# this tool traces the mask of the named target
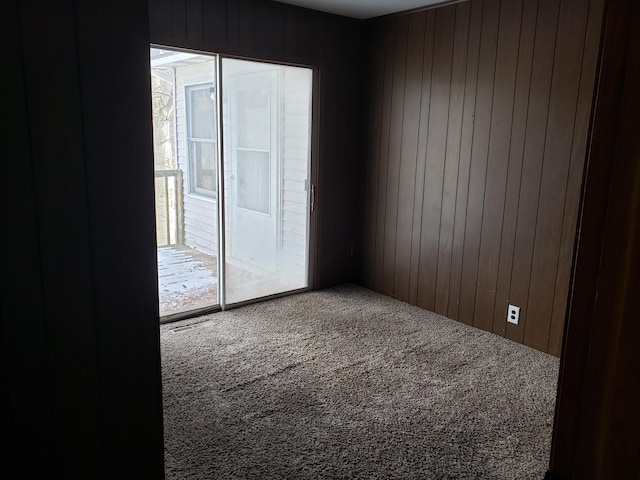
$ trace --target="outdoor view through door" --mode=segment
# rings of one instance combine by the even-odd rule
[[[151,58],[156,210],[160,315],[167,316],[219,305],[224,306],[276,294],[308,287],[309,207],[312,69],[228,58],[162,48],[151,48]]]

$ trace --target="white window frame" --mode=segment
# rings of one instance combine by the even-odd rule
[[[206,143],[213,144],[215,152],[217,149],[217,128],[214,129],[215,135],[214,139],[208,138],[192,137],[192,119],[191,115],[192,109],[192,100],[191,93],[195,91],[207,90],[215,96],[214,83],[210,82],[205,83],[186,85],[185,89],[186,119],[187,141],[187,159],[189,192],[195,194],[215,199],[217,198],[217,189],[218,163],[217,158],[214,162],[214,167],[216,175],[216,179],[213,190],[208,189],[198,186],[197,177],[197,171],[195,167],[196,156],[195,149],[198,144]],[[213,103],[218,100],[212,99]],[[214,103],[214,109],[216,108]]]

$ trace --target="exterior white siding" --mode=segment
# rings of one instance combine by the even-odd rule
[[[278,107],[281,114],[281,139],[278,149],[278,167],[280,172],[278,182],[280,212],[278,218],[279,267],[286,270],[290,267],[298,271],[306,265],[308,193],[307,189],[309,153],[308,148],[310,136],[309,100],[309,86],[306,82],[305,72],[286,68],[281,70]],[[190,192],[187,150],[187,116],[185,90],[186,86],[213,82],[213,65],[205,63],[176,67],[176,131],[178,168],[184,170],[184,215],[185,221],[184,236],[186,245],[208,254],[215,255],[217,251],[217,200]],[[223,108],[223,128],[225,144],[231,146],[228,108]],[[232,215],[226,215],[227,249],[231,248],[233,237]],[[225,183],[229,186],[230,147],[225,152]],[[228,188],[225,194],[225,203],[230,206],[232,192]]]
[[[286,270],[288,264],[296,270],[306,266],[307,244],[307,217],[309,195],[307,189],[309,182],[310,105],[309,88],[305,71],[283,68],[282,89],[282,146],[281,150],[282,176],[281,182],[282,194],[281,198],[282,204],[281,234],[283,266]]]
[[[212,83],[214,76],[213,63],[200,63],[176,68],[176,133],[178,168],[184,171],[183,183],[184,193],[184,234],[185,244],[209,255],[217,255],[217,203],[215,199],[191,192],[190,186],[188,162],[187,121],[187,112],[185,91],[187,86],[208,83]]]

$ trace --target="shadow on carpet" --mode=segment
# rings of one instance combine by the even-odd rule
[[[166,479],[489,479],[542,479],[548,464],[559,359],[356,286],[348,285],[329,290],[296,295],[161,327],[161,340],[165,434]],[[172,332],[177,326],[191,327]]]

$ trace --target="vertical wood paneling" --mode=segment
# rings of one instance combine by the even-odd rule
[[[396,19],[394,27],[395,33],[395,39],[390,122],[387,169],[386,176],[386,189],[383,266],[384,274],[382,286],[382,292],[390,296],[394,295],[395,263],[398,201],[400,166],[400,160],[402,149],[403,118],[405,101],[405,74],[407,66],[407,37],[408,19],[405,15]]]
[[[365,164],[367,182],[366,203],[369,207],[365,211],[365,225],[363,243],[362,281],[367,288],[374,289],[375,285],[374,275],[375,271],[375,248],[377,208],[372,208],[377,205],[380,151],[382,99],[384,63],[384,52],[382,46],[382,39],[380,24],[372,24],[367,39],[372,51],[369,63],[369,75],[371,79],[369,97],[371,104],[371,112],[369,116],[367,155],[370,161]]]
[[[214,2],[217,3],[226,3],[226,26],[227,24],[226,33],[227,31],[226,40],[226,47],[231,48],[240,48],[240,2],[236,1],[227,1],[223,2]],[[172,38],[173,46],[180,46],[180,38]],[[150,9],[153,9],[153,3],[150,1]],[[173,0],[179,2],[184,0]]]
[[[44,290],[42,279],[42,260],[40,254],[40,242],[33,160],[30,148],[24,148],[31,143],[28,117],[23,53],[21,47],[21,37],[18,0],[12,0],[6,4],[4,11],[6,20],[2,30],[3,45],[16,46],[7,49],[5,85],[14,97],[5,113],[12,120],[6,124],[5,156],[13,160],[6,163],[4,175],[12,180],[2,188],[2,201],[4,205],[14,205],[17,197],[22,208],[5,208],[5,223],[12,226],[13,235],[3,235],[0,240],[3,251],[13,253],[4,257],[2,270],[0,330],[2,354],[0,358],[0,404],[3,409],[3,437],[10,440],[3,456],[5,468],[33,463],[33,445],[39,445],[39,465],[30,466],[30,475],[52,475],[57,455],[51,409],[53,392],[50,385],[52,357],[48,356]],[[25,317],[25,299],[28,299],[29,316]],[[28,339],[27,343],[17,339]],[[26,343],[30,348],[23,348]]]
[[[524,149],[528,112],[532,62],[538,7],[538,0],[524,0],[521,22],[515,92],[512,122],[510,129],[511,142],[510,140],[508,171],[500,245],[500,253],[494,312],[493,332],[505,337],[508,328],[515,328],[505,322],[509,300],[510,287],[512,275],[513,255],[518,211]]]
[[[498,269],[503,218],[503,214],[509,158],[509,148],[511,137],[507,134],[512,126],[516,74],[521,24],[522,0],[502,1],[500,16],[503,19],[514,19],[514,21],[501,21],[499,27],[493,99],[483,211],[481,229],[474,317],[474,325],[485,330],[492,331]]]
[[[463,255],[462,282],[460,297],[459,319],[464,323],[471,324],[475,322],[474,315],[480,244],[485,189],[494,88],[496,54],[500,8],[500,0],[485,0],[483,10],[482,31],[480,43],[480,51],[475,112],[475,122],[470,169],[469,195],[467,205],[467,216]]]
[[[340,108],[337,93],[339,89],[339,72],[330,71],[324,73],[324,86],[328,90],[335,93],[330,96],[324,96],[321,100],[321,135],[324,139],[321,152],[322,158],[336,158],[339,153],[338,135],[343,125],[344,117],[338,118]],[[340,230],[336,222],[325,217],[320,220],[320,245],[319,256],[329,277],[335,277],[335,270],[340,259],[336,251],[329,247],[331,241]],[[331,195],[333,191],[340,191],[340,178],[333,178],[331,169],[320,163],[319,168],[318,179],[317,204],[318,209],[330,212],[336,211],[337,205],[335,195]],[[338,46],[338,39],[334,36],[329,36],[322,39],[327,51],[335,51]],[[333,123],[322,122],[322,118],[330,118],[335,119]],[[296,34],[297,30],[298,15],[295,16]],[[326,190],[322,188],[323,184],[327,186]]]
[[[425,30],[423,50],[422,86],[421,96],[417,154],[414,195],[412,213],[411,262],[409,276],[409,304],[417,304],[419,271],[422,213],[422,209],[424,194],[424,177],[426,158],[426,148],[428,137],[428,122],[430,110],[433,54],[433,37],[435,18],[435,10],[429,10],[425,16]]]
[[[226,2],[215,2],[203,1],[203,44],[219,44],[226,43],[227,33],[227,7]],[[156,24],[151,16],[150,23],[151,28]],[[150,8],[150,15],[154,12],[155,8]],[[152,30],[152,38],[154,36]]]
[[[394,58],[395,26],[394,22],[385,22],[383,34],[385,68],[383,78],[383,96],[381,116],[380,146],[378,167],[379,171],[378,176],[377,215],[377,225],[375,251],[375,291],[383,292],[383,280],[386,275],[393,275],[393,273],[384,270],[385,219],[387,196],[387,174],[389,143],[393,73],[393,68],[389,68],[389,65],[393,66]]]
[[[598,94],[594,101],[589,139],[589,150],[579,218],[580,232],[577,242],[568,316],[561,365],[550,466],[556,478],[605,479],[636,479],[640,477],[640,417],[637,412],[640,401],[639,376],[640,310],[637,287],[640,283],[640,160],[640,138],[637,133],[640,122],[640,30],[640,4],[634,0],[610,0],[606,3],[597,86]],[[590,12],[601,8],[600,2],[591,2]],[[594,29],[588,28],[587,46]]]
[[[53,385],[49,405],[53,430],[58,433],[52,439],[56,462],[53,470],[60,476],[91,477],[91,467],[99,462],[101,455],[100,444],[96,441],[103,432],[100,407],[97,350],[98,334],[96,330],[90,228],[88,224],[89,205],[85,167],[82,119],[74,7],[70,1],[45,6],[33,1],[21,3],[23,70],[30,141],[28,145],[31,154],[32,178],[39,235],[40,279],[39,284],[43,286],[44,320],[49,380]],[[55,44],[62,50],[54,56],[42,56],[42,46]],[[68,456],[65,448],[70,449],[77,457]],[[40,11],[40,15],[33,16],[31,11]]]
[[[154,205],[152,130],[150,119],[151,101],[149,94],[149,37],[146,1],[106,5],[81,2],[75,4],[75,15],[82,20],[76,28],[84,145],[83,151],[88,211],[95,322],[98,335],[95,344],[99,369],[102,437],[100,446],[103,462],[101,474],[110,478],[161,476],[163,452],[162,429],[162,402],[158,318],[158,292]],[[105,181],[115,170],[128,172],[118,182],[118,194],[114,195],[113,184]],[[103,41],[117,29],[117,35],[108,42]],[[140,461],[132,461],[132,451],[140,456]],[[128,74],[111,76],[113,69]],[[111,137],[105,140],[105,130]]]
[[[592,95],[594,87],[603,12],[605,0],[591,0],[589,7],[589,14],[585,37],[585,51],[583,59],[579,93],[574,128],[574,134],[564,210],[564,216],[555,291],[548,350],[553,355],[560,356],[569,287],[570,273],[572,264],[581,187],[584,168],[589,125],[589,114],[592,104]]]
[[[544,152],[550,96],[551,80],[555,46],[559,4],[559,0],[540,0],[534,51],[524,154],[520,190],[510,297],[510,302],[521,307],[519,325],[508,325],[507,338],[523,343],[525,326],[527,321],[528,296],[530,285],[531,266],[536,228],[537,209]]]
[[[187,11],[186,0],[172,0],[171,9],[171,20],[172,18],[171,27],[172,25],[171,34],[171,38],[175,38],[177,41],[188,42],[187,33]]]
[[[440,217],[440,232],[437,268],[435,312],[444,315],[448,314],[449,294],[449,287],[451,275],[452,251],[460,158],[460,144],[463,114],[470,14],[470,5],[467,1],[456,6],[455,31],[453,45],[453,51],[449,108],[443,189]]]
[[[411,246],[413,222],[413,211],[408,208],[401,208],[402,205],[412,205],[414,200],[419,128],[420,105],[422,93],[422,77],[424,53],[425,17],[424,13],[409,18],[408,32],[407,71],[405,87],[405,102],[402,135],[402,150],[400,162],[400,171],[397,226],[396,231],[395,276],[394,295],[404,301],[408,301],[411,259]]]
[[[253,0],[236,0],[232,3],[238,3],[238,24],[239,46],[240,50],[249,52],[254,50],[254,30],[255,26],[254,9],[254,4]]]
[[[285,34],[285,52],[289,55],[295,55],[297,38],[298,30],[298,13],[296,10],[292,10],[288,9],[285,14],[285,26],[284,30]]]
[[[163,478],[162,399],[161,391],[153,175],[149,87],[149,20],[146,0],[111,3],[31,0],[7,4],[3,41],[9,86],[18,99],[7,103],[11,120],[5,145],[8,161],[3,192],[11,234],[2,240],[2,249],[13,254],[3,261],[0,340],[3,344],[0,369],[7,377],[9,392],[2,388],[3,415],[3,437],[9,439],[11,458],[3,457],[5,469],[36,478]],[[114,171],[127,172],[118,179],[117,194],[112,183]],[[43,56],[43,48],[56,45],[57,53]]]
[[[456,205],[452,251],[450,286],[448,310],[448,316],[459,321],[459,311],[464,244],[466,225],[466,209],[469,190],[471,153],[474,127],[475,109],[479,60],[479,50],[482,20],[483,0],[478,0],[471,3],[471,13],[469,31],[469,39],[467,53],[467,61],[462,129],[460,143],[460,163],[458,169],[458,184],[456,198]]]
[[[163,38],[171,38],[173,26],[172,23],[172,16],[173,0],[155,0],[154,8],[149,8],[149,21],[150,35],[154,38],[158,39]]]
[[[274,27],[277,10],[269,7],[268,5],[263,2],[257,1],[254,6],[254,16],[259,20],[254,23],[254,40],[256,50],[269,52],[274,50],[276,29]]]
[[[203,42],[204,34],[203,0],[185,0],[185,18],[186,38],[189,43],[196,44],[200,44]]]
[[[446,152],[450,89],[451,89],[451,72],[455,19],[455,8],[436,10],[434,31],[432,76],[431,83],[431,101],[428,124],[428,136],[426,152],[424,190],[422,211],[421,254],[419,266],[418,291],[417,305],[433,311],[435,304],[438,246],[445,157]]]
[[[539,350],[547,350],[558,264],[558,258],[562,229],[564,204],[566,199],[568,174],[571,154],[574,127],[585,34],[588,4],[582,0],[562,0],[559,13],[558,31],[548,119],[540,192],[537,209],[537,225],[535,236],[527,314],[536,319],[535,328],[525,329],[525,343]],[[571,134],[557,135],[556,132],[570,132]],[[558,158],[566,160],[559,162]]]
[[[296,46],[296,55],[300,57],[308,56],[315,57],[317,56],[318,33],[317,24],[317,17],[311,11],[301,10],[298,16],[297,26],[298,26]],[[255,24],[263,22],[263,17],[256,17],[260,20]],[[345,81],[349,81],[349,79],[345,79]]]
[[[376,170],[377,189],[366,195],[365,205],[373,206],[377,232],[370,221],[366,255],[362,272],[374,271],[375,281],[367,283],[377,290],[441,314],[558,355],[561,336],[586,139],[597,52],[596,31],[603,14],[600,0],[472,0],[421,12],[374,20],[376,70],[368,111],[376,120],[370,120],[368,165]],[[521,307],[520,325],[506,325],[506,307],[509,302]],[[401,50],[398,38],[399,22],[408,22],[408,51]],[[414,50],[423,18],[425,22],[421,64],[418,50]],[[404,115],[400,115],[399,98],[403,98]]]
[[[265,24],[267,29],[270,27],[273,31],[273,46],[272,51],[281,52],[286,51],[286,39],[285,35],[286,19],[286,9],[284,5],[280,4],[275,4],[269,9],[273,15],[273,22],[270,26],[267,22],[260,22]]]
[[[327,240],[329,245],[336,245],[339,253],[338,263],[333,278],[353,279],[356,274],[355,266],[360,254],[356,255],[356,239],[361,230],[361,220],[360,209],[363,202],[363,184],[362,169],[364,164],[362,150],[365,129],[363,125],[362,104],[361,100],[364,96],[362,79],[366,77],[361,66],[363,59],[360,48],[361,42],[361,30],[348,28],[352,21],[344,19],[341,27],[346,34],[346,39],[350,53],[348,69],[341,72],[340,68],[335,69],[339,79],[337,87],[338,95],[338,108],[336,115],[344,120],[342,123],[338,122],[338,147],[331,170],[331,176],[340,178],[339,190],[334,196],[337,211],[343,209],[345,205],[351,205],[334,221],[338,228],[335,237]],[[334,238],[341,238],[341,243],[334,244]],[[349,269],[347,278],[340,272]]]

